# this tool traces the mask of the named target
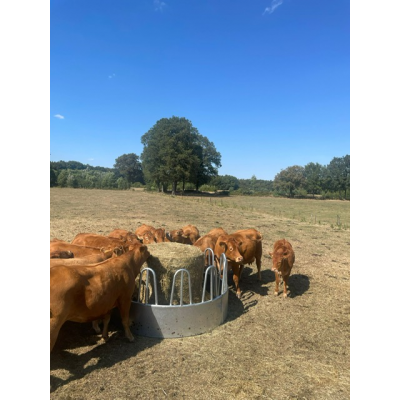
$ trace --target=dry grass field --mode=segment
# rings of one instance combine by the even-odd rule
[[[195,197],[175,196],[139,191],[111,191],[51,188],[50,193],[50,237],[71,241],[78,232],[106,234],[115,228],[134,230],[143,223],[174,230],[189,223],[197,226],[201,234],[220,226],[231,232],[239,229],[255,227],[263,236],[262,281],[258,282],[255,265],[245,267],[241,279],[242,299],[235,298],[231,274],[228,281],[230,288],[227,320],[211,332],[201,335],[176,339],[159,339],[137,336],[132,344],[125,339],[117,314],[110,323],[110,340],[104,344],[89,324],[68,322],[63,326],[50,358],[50,399],[94,399],[98,400],[137,399],[330,399],[348,399],[350,395],[350,203],[341,201],[296,200],[254,197]],[[274,296],[274,278],[268,253],[272,248],[274,241],[284,237],[292,243],[296,259],[289,282],[290,297]]]

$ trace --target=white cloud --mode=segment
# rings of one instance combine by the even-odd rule
[[[155,8],[156,11],[160,11],[162,12],[164,7],[166,7],[166,3],[162,1],[158,0],[154,0],[154,4]]]
[[[265,9],[262,15],[264,15],[266,13],[272,14],[276,8],[282,4],[283,2],[283,0],[272,0],[270,7],[265,8]]]
[[[64,119],[65,117],[63,115],[57,114],[55,115],[54,116],[54,117],[60,119]]]
[[[108,78],[111,79],[115,77],[117,75],[114,73],[110,75],[109,74]]]

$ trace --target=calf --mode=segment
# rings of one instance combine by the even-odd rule
[[[93,266],[83,266],[69,267],[64,265],[56,266],[50,269],[50,352],[53,348],[62,325],[67,321],[80,322],[80,323],[94,321],[100,319],[104,319],[103,337],[106,341],[108,337],[108,324],[111,314],[111,310],[116,306],[119,310],[126,337],[131,343],[134,339],[129,327],[129,312],[136,279],[142,265],[146,261],[150,254],[146,246],[139,243],[132,245],[132,249],[118,257],[112,258]]]
[[[262,247],[261,235],[258,231],[254,230],[256,232],[246,233],[239,231],[229,235],[220,235],[216,243],[214,253],[219,262],[221,254],[225,253],[229,266],[233,272],[233,279],[236,289],[236,294],[239,299],[242,294],[239,285],[241,274],[245,264],[251,264],[255,261],[257,266],[258,274],[258,280],[261,280],[261,269]],[[255,239],[256,237],[260,237],[260,239]],[[251,238],[253,234],[255,238]],[[221,272],[223,268],[221,264]]]
[[[273,251],[268,253],[272,259],[273,264],[272,269],[275,273],[275,281],[276,281],[274,294],[278,296],[279,288],[279,284],[282,277],[284,286],[283,297],[286,298],[287,296],[287,287],[288,279],[290,275],[293,265],[295,261],[295,254],[291,244],[285,239],[279,239],[274,244]]]

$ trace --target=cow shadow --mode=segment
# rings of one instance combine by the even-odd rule
[[[69,376],[65,379],[50,375],[50,391],[53,392],[64,385],[78,379],[82,379],[86,375],[92,371],[111,367],[120,362],[135,356],[146,349],[160,343],[163,339],[145,337],[134,334],[135,341],[129,342],[125,336],[121,322],[113,314],[109,325],[110,339],[105,343],[101,338],[101,334],[97,335],[90,324],[82,323],[75,323],[68,321],[62,326],[56,343],[50,355],[50,371],[54,371],[59,369],[68,371]],[[71,350],[87,346],[92,347],[86,352],[77,354]]]
[[[304,293],[308,291],[310,287],[310,283],[309,279],[306,275],[300,274],[292,274],[294,275],[290,275],[288,282],[289,292],[289,297],[293,297],[292,298],[303,295]]]
[[[240,280],[240,286],[242,293],[242,299],[247,299],[254,294],[257,294],[261,296],[266,296],[270,294],[273,294],[275,286],[275,274],[272,270],[268,269],[261,270],[261,281],[258,280],[257,272],[254,272],[254,269],[244,266]],[[309,278],[305,275],[301,274],[291,274],[288,281],[289,297],[295,297],[300,296],[309,290],[310,284]],[[234,291],[233,275],[230,270],[228,277],[228,284],[231,290]],[[244,308],[244,312],[253,305],[249,304]],[[252,301],[256,304],[257,303],[257,299]],[[280,292],[282,289],[282,283],[280,286]]]
[[[254,271],[254,269],[245,266],[242,271],[240,279],[240,287],[244,295],[244,290],[250,290],[259,295],[264,296],[268,295],[269,289],[266,285],[270,283],[275,281],[275,274],[269,269],[261,269],[261,282],[258,278],[257,271]],[[233,284],[232,274],[229,276],[231,284]]]
[[[245,309],[245,307],[242,301],[236,296],[236,292],[233,288],[229,288],[228,291],[229,291],[228,296],[228,308],[227,317],[224,323],[233,321],[239,317],[244,313]]]
[[[242,295],[240,299],[236,296],[236,288],[233,279],[233,274],[230,270],[228,274],[229,298],[228,297],[229,304],[227,321],[231,321],[237,318],[250,309],[258,304],[257,295],[262,296],[268,295],[268,288],[264,285],[275,280],[275,275],[269,270],[261,270],[261,281],[258,280],[258,275],[250,268],[245,266],[243,269],[239,284],[241,289]]]

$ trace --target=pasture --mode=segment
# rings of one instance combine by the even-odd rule
[[[175,196],[139,191],[112,191],[51,188],[50,193],[50,237],[70,241],[80,232],[92,232],[106,235],[115,228],[134,230],[143,223],[172,230],[190,223],[197,226],[201,235],[216,227],[222,227],[230,233],[242,228],[255,228],[263,234],[262,281],[258,282],[255,264],[244,268],[241,280],[242,298],[236,299],[231,274],[228,280],[230,287],[227,321],[211,332],[197,336],[174,339],[158,339],[136,336],[132,344],[124,336],[117,313],[110,322],[110,340],[105,344],[89,324],[67,322],[62,328],[50,358],[50,399],[214,399],[345,399],[350,397],[350,203],[342,201],[295,200],[264,197],[211,197]],[[296,257],[289,283],[289,297],[274,296],[274,278],[269,254],[276,239],[285,238],[293,245]]]

